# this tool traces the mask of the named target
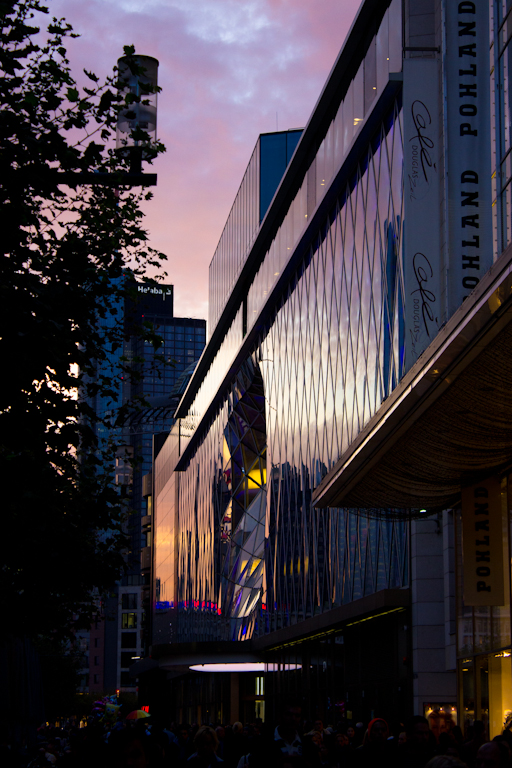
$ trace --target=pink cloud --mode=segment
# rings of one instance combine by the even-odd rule
[[[159,83],[163,90],[159,98],[158,132],[168,151],[154,165],[159,177],[153,200],[146,205],[146,225],[151,237],[152,246],[168,254],[168,280],[175,284],[175,310],[178,315],[207,317],[208,267],[259,133],[276,130],[276,112],[280,130],[305,126],[307,121],[357,11],[359,0],[321,0],[223,0],[91,0],[86,4],[78,0],[50,0],[50,15],[65,17],[82,36],[67,47],[76,78],[84,67],[105,77],[122,53],[123,45],[134,44],[137,51],[160,59]]]

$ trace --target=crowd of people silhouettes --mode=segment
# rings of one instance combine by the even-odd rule
[[[284,707],[276,725],[272,727],[256,718],[246,726],[241,723],[209,725],[167,724],[155,717],[131,721],[119,719],[114,723],[91,721],[81,729],[72,724],[44,725],[38,729],[38,743],[32,752],[18,749],[7,739],[2,740],[0,763],[5,768],[512,768],[512,734],[508,724],[498,736],[489,741],[485,722],[477,720],[467,727],[465,735],[449,714],[436,710],[427,717],[413,716],[406,723],[392,722],[376,716],[369,723],[344,721],[335,728],[319,719],[308,723],[303,719],[301,706],[292,702]]]

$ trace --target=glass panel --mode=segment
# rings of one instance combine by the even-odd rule
[[[353,83],[351,83],[343,101],[343,155],[347,154],[350,148],[354,134],[354,115],[353,92]]]
[[[376,48],[376,41],[375,37],[371,42],[364,61],[364,114],[367,115],[377,94],[377,71]]]
[[[230,291],[238,275],[256,235],[260,223],[259,174],[259,162],[260,146],[259,141],[250,160],[209,268],[209,315],[208,328],[210,336],[221,313]],[[280,170],[280,179],[286,167],[286,162]],[[267,180],[264,185],[266,190],[270,195]],[[286,144],[286,133],[281,140]],[[258,182],[255,189],[255,177]]]
[[[354,79],[353,84],[354,112],[354,130],[356,134],[361,126],[362,126],[364,118],[364,66],[362,63]]]
[[[474,669],[473,664],[471,659],[465,659],[459,662],[459,679],[461,683],[462,713],[461,711],[461,726],[464,732],[468,734],[468,728],[473,724],[475,717],[475,692]]]
[[[341,103],[334,121],[334,144],[333,163],[334,171],[338,170],[344,157],[344,140],[343,135],[344,131],[343,120],[343,103]]]
[[[325,138],[325,176],[327,181],[330,182],[332,178],[334,170],[334,145],[335,141],[334,134],[334,122],[331,122]]]
[[[319,148],[316,157],[316,201],[320,201],[323,197],[325,193],[327,180],[326,177],[326,164],[325,160],[326,148],[326,140],[324,139]]]
[[[377,81],[377,92],[381,93],[388,80],[390,54],[389,53],[389,11],[386,11],[378,31],[376,38],[376,57],[377,63],[376,67]]]

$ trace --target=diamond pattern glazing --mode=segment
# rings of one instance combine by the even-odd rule
[[[274,307],[268,307],[267,323],[246,362],[236,372],[224,401],[183,472],[179,473],[178,619],[176,639],[239,639],[278,629],[385,588],[408,585],[408,523],[371,519],[355,510],[312,508],[311,495],[314,488],[373,415],[403,373],[402,172],[402,128],[398,103],[347,183],[339,189],[337,204],[314,240],[309,253],[292,276],[285,294]]]

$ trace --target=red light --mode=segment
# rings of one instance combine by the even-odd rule
[[[141,706],[141,710],[147,713],[149,713],[149,706],[147,705],[143,705],[145,706]]]

